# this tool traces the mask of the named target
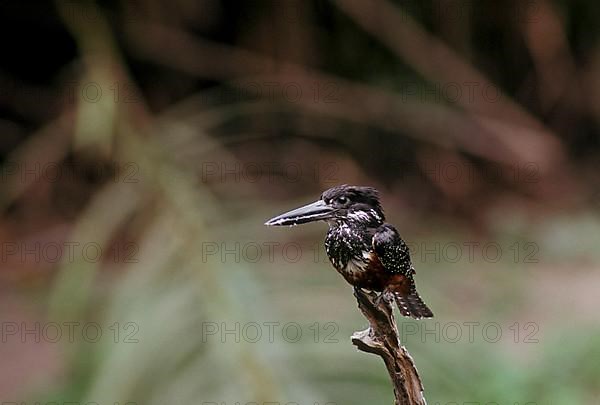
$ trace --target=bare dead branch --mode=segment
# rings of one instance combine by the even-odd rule
[[[385,299],[378,299],[376,293],[369,293],[355,287],[354,294],[357,299],[359,309],[368,320],[370,325],[368,329],[354,333],[352,337],[352,343],[360,350],[368,353],[372,353],[382,357],[387,369],[394,387],[395,405],[425,405],[426,401],[423,394],[424,388],[412,358],[406,349],[401,345],[393,312],[393,305]]]

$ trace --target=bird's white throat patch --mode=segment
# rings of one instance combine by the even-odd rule
[[[348,213],[347,217],[352,221],[360,222],[369,221],[373,219],[379,220],[381,219],[380,217],[375,210],[372,209],[368,211],[361,210],[350,212]]]

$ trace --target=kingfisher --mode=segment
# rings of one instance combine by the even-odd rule
[[[325,241],[327,255],[334,268],[342,275],[345,280],[355,288],[374,291],[380,294],[378,299],[394,300],[403,316],[417,319],[433,317],[433,313],[423,301],[417,291],[414,279],[415,271],[411,261],[409,248],[393,225],[385,222],[385,218],[377,190],[371,187],[341,185],[326,190],[317,201],[277,216],[266,222],[266,226],[292,226],[317,221],[325,221],[329,226]]]

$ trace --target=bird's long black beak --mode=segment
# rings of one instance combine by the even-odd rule
[[[321,200],[318,201],[285,213],[271,219],[264,224],[268,226],[290,226],[332,218],[334,213],[334,209],[326,204]]]

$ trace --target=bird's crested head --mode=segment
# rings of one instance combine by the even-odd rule
[[[289,226],[321,220],[325,221],[332,225],[343,223],[358,223],[375,226],[384,223],[385,217],[379,199],[379,193],[375,188],[362,186],[340,185],[329,189],[322,193],[320,199],[315,202],[280,215],[266,222],[266,225],[279,226]]]

